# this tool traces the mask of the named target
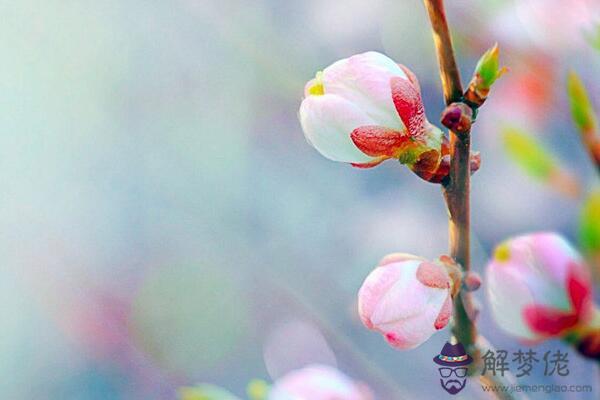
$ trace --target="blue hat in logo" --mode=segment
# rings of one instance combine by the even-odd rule
[[[448,342],[446,342],[442,349],[440,354],[432,359],[434,362],[440,365],[453,367],[454,366],[462,366],[470,364],[474,361],[471,356],[466,354],[464,347],[461,343],[452,344]]]

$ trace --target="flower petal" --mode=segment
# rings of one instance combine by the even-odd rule
[[[395,263],[403,261],[412,260],[418,260],[425,261],[425,259],[424,258],[407,253],[402,253],[398,252],[396,253],[392,253],[387,255],[383,257],[379,263],[379,266],[383,266],[388,264]]]
[[[572,327],[578,322],[577,314],[565,312],[565,311],[541,305],[528,305],[523,310],[523,317],[529,328],[534,332],[540,335],[545,335],[554,336],[559,334]]]
[[[390,264],[390,268],[377,267],[371,272],[364,282],[359,291],[358,297],[359,301],[358,304],[359,314],[363,323],[370,329],[374,329],[371,319],[379,302],[381,294],[386,292],[394,285],[401,273],[401,265],[395,264]]]
[[[383,269],[393,268],[398,270],[398,276],[396,282],[379,299],[370,320],[376,325],[388,324],[414,316],[422,313],[427,309],[432,307],[432,299],[437,298],[438,293],[442,293],[436,311],[431,320],[431,328],[438,313],[442,306],[445,296],[448,292],[448,289],[433,288],[421,284],[416,278],[417,270],[422,261],[420,260],[413,260],[395,264],[386,265]]]
[[[375,160],[359,150],[352,141],[350,135],[353,130],[360,126],[373,125],[373,121],[364,112],[348,101],[336,95],[326,94],[317,96],[310,96],[304,99],[301,105],[299,114],[300,120],[306,139],[314,147],[325,157],[335,161],[355,163],[367,163]]]
[[[392,98],[396,109],[402,121],[407,128],[410,135],[416,137],[423,135],[426,127],[426,117],[424,107],[419,90],[407,79],[397,78],[391,78],[391,84]]]
[[[580,319],[586,319],[592,316],[593,305],[591,280],[587,273],[587,269],[580,264],[572,263],[567,276],[567,288],[570,300],[574,310]]]
[[[448,296],[448,292],[443,290],[435,289],[429,290],[428,304],[417,313],[404,318],[395,320],[379,325],[378,328],[384,335],[386,339],[393,347],[401,349],[410,349],[418,346],[430,338],[439,329],[435,327],[436,321],[441,311]]]
[[[528,326],[524,321],[521,314],[521,310],[528,305],[533,304],[533,296],[522,277],[505,263],[492,262],[487,268],[486,279],[486,285],[488,298],[493,316],[499,326],[500,326],[509,333],[515,336],[527,339],[537,339],[536,335],[532,333]]]
[[[398,116],[392,101],[390,82],[391,78],[396,77],[408,81],[406,74],[395,62],[381,53],[373,52],[367,52],[338,61],[325,69],[322,76],[325,93],[338,95],[352,102],[372,118],[375,124],[399,131],[404,130],[404,125]]]
[[[409,69],[405,66],[401,64],[398,64],[399,66],[404,72],[410,81],[420,94],[421,91],[419,82],[415,74]]]
[[[576,250],[565,240],[560,236],[551,232],[541,232],[530,236],[533,248],[533,252],[545,267],[548,277],[562,285],[566,281],[568,268],[566,268],[570,263],[581,259]]]
[[[448,294],[444,303],[434,323],[434,328],[438,330],[443,329],[448,323],[452,315],[452,309],[453,303],[450,294]]]

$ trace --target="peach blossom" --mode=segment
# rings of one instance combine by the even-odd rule
[[[299,117],[305,136],[309,143],[325,157],[335,161],[346,162],[359,167],[372,167],[389,158],[396,158],[410,166],[417,162],[422,153],[434,151],[427,157],[434,167],[440,163],[442,132],[427,121],[417,79],[409,69],[396,63],[384,55],[376,52],[368,52],[337,61],[317,74],[316,78],[308,82],[305,88],[305,97],[300,107]]]
[[[304,368],[290,372],[275,382],[269,394],[268,400],[372,400],[372,396],[370,391],[366,385],[354,381],[333,367],[318,364],[308,366]]]
[[[422,258],[408,254],[398,253],[386,256],[368,276],[360,289],[358,296],[359,315],[365,326],[382,334],[389,344],[398,349],[410,349],[418,346],[431,337],[434,333],[447,325],[452,314],[451,279],[441,262],[430,262]]]
[[[526,340],[534,341],[552,337],[561,337],[570,330],[589,321],[593,313],[591,278],[588,269],[575,249],[562,237],[555,233],[540,232],[512,238],[499,245],[496,249],[493,258],[487,266],[486,277],[486,286],[492,313],[498,325],[508,333]]]

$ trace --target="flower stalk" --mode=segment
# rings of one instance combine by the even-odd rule
[[[470,269],[470,164],[469,160],[470,150],[470,130],[465,129],[461,133],[450,130],[450,153],[451,161],[448,181],[442,186],[449,213],[449,239],[450,255],[462,268],[464,274],[468,273]],[[442,0],[423,0],[429,15],[439,64],[445,100],[448,106],[463,102],[463,91],[460,76],[456,62]],[[476,360],[480,358],[475,343],[477,333],[475,325],[469,318],[466,308],[472,306],[469,293],[462,293],[454,300],[454,323],[452,332],[459,342],[461,342],[469,354]]]
[[[450,167],[448,179],[443,183],[443,192],[449,215],[449,246],[450,256],[461,266],[463,275],[467,276],[471,270],[470,254],[470,129],[464,129],[464,122],[460,131],[450,129]],[[443,0],[423,0],[429,16],[440,70],[440,74],[446,105],[456,108],[456,102],[475,109],[478,107],[466,103],[460,76],[456,61],[444,8]],[[472,377],[481,365],[481,350],[478,344],[478,334],[476,324],[470,316],[476,315],[474,301],[467,288],[463,287],[454,299],[454,307],[452,331],[453,336],[464,346],[467,352],[475,361],[468,372]],[[509,399],[513,398],[510,394],[502,393],[503,398]],[[484,376],[483,381],[500,378]]]

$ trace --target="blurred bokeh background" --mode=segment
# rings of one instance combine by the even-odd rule
[[[306,144],[296,116],[306,81],[334,60],[375,49],[410,67],[420,79],[429,119],[436,122],[443,105],[436,60],[425,10],[419,0],[254,0],[184,0],[156,1],[23,0],[2,3],[0,82],[0,233],[0,396],[4,399],[174,399],[178,387],[209,381],[242,396],[249,379],[273,380],[290,370],[314,362],[329,364],[370,385],[379,399],[438,398],[438,379],[431,361],[448,337],[446,329],[418,349],[401,353],[386,345],[379,335],[364,330],[356,316],[355,295],[362,281],[382,255],[398,250],[435,258],[447,248],[446,213],[439,187],[422,181],[391,160],[369,171],[326,160]],[[509,235],[532,230],[558,230],[575,242],[581,198],[567,198],[545,183],[530,179],[504,153],[500,131],[507,125],[521,128],[541,140],[587,189],[594,186],[596,178],[568,114],[565,80],[568,69],[576,68],[600,106],[600,52],[593,47],[600,6],[597,1],[543,0],[448,0],[448,13],[465,82],[482,52],[498,40],[509,74],[500,79],[474,127],[474,147],[482,152],[482,168],[473,178],[474,269],[482,272],[493,245]],[[524,347],[497,329],[487,313],[484,293],[476,294],[483,305],[480,329],[495,346],[511,351]],[[597,368],[570,351],[568,384],[593,384],[598,396]],[[477,398],[483,395],[475,384],[456,397]],[[566,378],[538,376],[531,383],[560,383]],[[570,399],[592,398],[590,394],[573,393],[555,396]],[[570,350],[557,341],[537,348]]]

